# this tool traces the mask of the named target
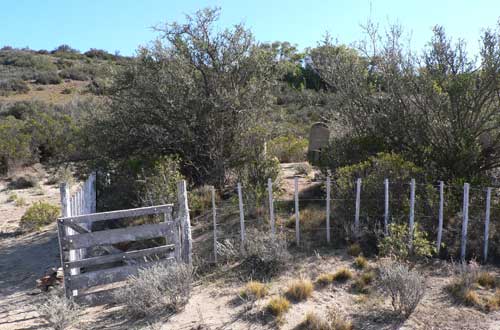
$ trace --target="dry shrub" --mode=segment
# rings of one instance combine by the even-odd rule
[[[290,283],[288,287],[286,292],[286,296],[290,299],[296,301],[300,301],[305,300],[310,297],[313,291],[313,285],[311,281],[306,279],[298,279],[300,280],[295,280]]]
[[[358,277],[355,281],[353,285],[353,289],[357,292],[362,293],[368,293],[369,291],[369,287],[373,282],[375,278],[375,273],[372,271],[367,271],[369,272],[365,272]]]
[[[316,279],[315,283],[320,286],[325,286],[329,284],[333,283],[334,279],[334,274],[328,273],[321,273]]]
[[[276,297],[271,299],[268,304],[267,303],[266,309],[269,313],[277,317],[281,317],[283,315],[289,310],[290,306],[290,301],[284,297],[279,296],[281,297]]]
[[[81,308],[71,300],[66,298],[62,293],[56,292],[51,292],[46,298],[44,302],[37,306],[38,313],[49,325],[49,326],[55,330],[62,330],[67,329],[73,326],[77,323],[79,315],[81,312]]]
[[[20,226],[22,230],[29,231],[38,230],[44,226],[53,223],[55,223],[60,214],[60,210],[57,206],[50,204],[46,202],[39,201],[30,206],[26,211],[22,217],[20,222]]]
[[[491,311],[496,311],[500,309],[500,291],[498,288],[495,292],[494,296],[487,299],[486,304],[486,310],[490,312]]]
[[[380,266],[380,286],[383,291],[390,295],[393,308],[398,314],[406,318],[410,316],[415,309],[425,293],[425,281],[422,275],[418,272],[414,270],[410,270],[407,265],[397,262],[386,262]]]
[[[127,284],[115,291],[114,297],[117,302],[125,305],[125,313],[135,318],[139,318],[156,315],[166,310],[171,311],[177,311],[185,305],[189,299],[192,286],[192,270],[190,266],[183,264],[166,265],[164,264],[157,264],[150,268],[139,270],[138,276],[132,276],[127,280]]]
[[[311,207],[304,208],[299,211],[300,215],[299,214],[300,227],[301,231],[307,231],[316,230],[322,226],[326,221],[326,217],[324,209],[317,207],[309,206]],[[286,223],[286,228],[295,228],[296,223],[296,219],[294,215],[289,217]]]
[[[305,319],[300,325],[300,329],[307,330],[352,330],[353,328],[352,322],[348,320],[344,315],[334,308],[330,308],[327,313],[326,317],[324,318],[313,312],[307,313]]]
[[[348,247],[347,252],[349,255],[354,257],[359,256],[362,252],[361,246],[357,243],[353,243]]]
[[[364,269],[368,266],[368,262],[366,258],[360,255],[355,258],[354,263],[355,266],[360,269]]]
[[[452,283],[446,287],[448,291],[456,300],[469,306],[474,305],[479,305],[479,300],[477,296],[473,290],[475,285],[478,281],[480,273],[480,266],[474,259],[468,262],[464,261],[453,265],[455,269],[456,276]]]
[[[343,282],[349,280],[353,278],[353,273],[347,268],[343,267],[333,274],[333,281],[338,282]]]
[[[260,231],[255,229],[247,230],[242,266],[248,271],[250,277],[261,280],[266,280],[280,272],[291,257],[287,249],[286,241],[284,236],[277,234],[273,237],[271,233],[264,231]]]
[[[252,281],[248,282],[243,290],[241,290],[240,295],[243,299],[255,301],[264,297],[268,294],[268,289],[263,283],[255,281]]]
[[[295,174],[298,176],[302,176],[300,175],[307,176],[313,171],[312,167],[309,163],[305,162],[304,163],[300,163],[296,165],[295,164],[294,170],[295,168]]]
[[[476,280],[478,284],[484,287],[495,288],[496,286],[496,279],[494,275],[488,272],[480,272],[478,275]]]

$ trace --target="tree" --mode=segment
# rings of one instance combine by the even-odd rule
[[[221,187],[227,178],[228,171],[246,154],[241,135],[261,119],[259,114],[272,99],[271,94],[278,68],[274,53],[256,44],[251,33],[241,23],[222,31],[215,31],[215,24],[219,17],[219,9],[204,9],[191,16],[187,16],[184,24],[174,23],[156,27],[161,36],[151,46],[141,48],[137,57],[117,77],[110,94],[112,101],[108,111],[99,115],[88,128],[96,149],[95,154],[98,159],[126,160],[132,158],[139,158],[145,161],[167,155],[174,155],[180,158],[183,173],[195,183],[211,183]]]
[[[380,149],[402,153],[405,158],[427,168],[428,172],[444,179],[459,178],[475,179],[500,165],[500,100],[499,95],[500,46],[498,34],[488,30],[483,34],[480,56],[477,62],[465,53],[465,44],[460,41],[454,46],[441,27],[434,27],[434,36],[422,56],[417,56],[403,46],[401,39],[402,31],[399,27],[392,27],[381,45],[377,40],[382,40],[370,24],[368,31],[372,41],[367,43],[372,49],[363,48],[358,58],[329,53],[324,61],[313,60],[318,73],[336,94],[335,115],[340,115],[340,121],[349,128],[348,137],[366,137],[383,142]]]

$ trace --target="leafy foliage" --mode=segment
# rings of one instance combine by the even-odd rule
[[[28,231],[38,230],[42,227],[51,223],[55,223],[60,214],[60,210],[57,206],[44,202],[40,201],[35,203],[27,209],[22,217],[20,222],[20,226],[23,230]]]
[[[391,224],[389,230],[389,235],[380,239],[378,246],[380,255],[392,257],[402,261],[410,259],[430,257],[436,253],[436,249],[435,244],[427,239],[427,234],[419,229],[418,223],[415,223],[412,235],[410,234],[408,226],[405,224]]]

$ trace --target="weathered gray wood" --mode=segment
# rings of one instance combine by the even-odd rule
[[[217,255],[217,221],[216,202],[215,193],[215,189],[212,185],[211,190],[212,207],[213,227],[213,247],[214,257],[214,261],[216,264],[218,260]]]
[[[355,210],[355,218],[354,227],[355,237],[359,239],[360,231],[359,224],[360,208],[360,204],[361,184],[361,178],[356,179],[356,191]]]
[[[88,180],[89,184],[89,202],[90,200],[89,207],[89,213],[95,213],[96,211],[96,172],[92,172],[90,175]]]
[[[190,265],[192,264],[192,238],[190,220],[188,201],[186,183],[185,179],[178,183],[178,197],[179,209],[181,216],[182,242],[182,258],[184,262]]]
[[[444,182],[440,180],[439,187],[439,191],[440,197],[439,204],[438,225],[437,247],[437,254],[441,253],[440,252],[441,245],[442,239],[443,222],[444,214]]]
[[[78,268],[99,265],[120,261],[130,260],[143,257],[149,257],[153,255],[161,254],[167,252],[172,251],[176,248],[174,244],[170,244],[156,247],[133,251],[124,252],[116,254],[93,257],[85,259],[69,262],[64,262],[64,267],[68,269],[78,267]],[[170,253],[169,257],[174,257],[173,253]]]
[[[488,255],[488,250],[489,230],[490,216],[491,198],[491,194],[492,188],[489,187],[487,188],[486,203],[485,219],[484,236],[483,259],[483,260],[486,264],[487,261]]]
[[[146,207],[124,210],[113,211],[96,213],[84,215],[74,216],[66,216],[62,218],[64,224],[71,222],[84,222],[88,221],[90,223],[97,221],[109,220],[116,219],[148,215],[152,215],[165,213],[172,209],[173,205],[171,204],[165,204],[165,205]]]
[[[148,239],[158,237],[163,237],[167,235],[169,231],[170,225],[169,223],[160,223],[158,224],[147,224],[138,226],[123,228],[100,231],[84,234],[75,235],[71,237],[67,237],[63,242],[64,245],[74,249],[79,248],[88,248],[93,246],[114,244],[127,241],[135,241]]]
[[[296,243],[298,247],[300,244],[300,224],[299,203],[299,199],[298,182],[298,178],[296,175],[294,178],[294,190],[295,210],[295,225]]]
[[[64,251],[62,243],[65,236],[65,230],[62,221],[58,220],[57,222],[58,232],[58,237],[59,249],[61,266],[63,270],[64,274],[63,279],[63,284],[65,292],[66,297],[69,298],[72,296],[71,290],[69,289],[69,285],[68,280],[70,276],[70,272],[66,270],[64,266],[65,260],[64,255]]]
[[[139,264],[117,267],[79,274],[80,275],[71,276],[70,281],[70,287],[73,289],[78,289],[87,288],[95,286],[117,282],[125,280],[130,276],[136,276],[140,269],[146,269],[158,264],[171,262],[175,259],[162,259],[162,260]]]
[[[415,200],[415,179],[411,179],[410,188],[410,202],[409,225],[410,245],[412,244],[414,233],[414,220]]]
[[[384,233],[387,237],[388,234],[389,216],[389,180],[386,178],[384,181]]]
[[[463,220],[462,224],[461,243],[461,261],[465,260],[466,252],[467,231],[468,223],[468,219],[469,197],[469,183],[465,183],[464,185],[463,206]]]
[[[72,211],[71,206],[70,187],[67,183],[61,183],[60,187],[61,209],[61,213],[63,217],[71,216]],[[62,246],[63,241],[67,237],[75,235],[76,233],[73,229],[59,225],[60,221],[58,221],[58,225],[62,231],[64,228],[64,235],[60,236],[61,252],[61,260],[64,260],[64,252]],[[76,291],[71,291],[69,285],[70,284],[65,280],[65,292],[67,297],[77,296],[78,292]],[[72,261],[78,260],[78,252],[74,248],[69,251],[69,260]],[[72,269],[69,275],[76,275],[81,271],[78,269]],[[63,267],[63,261],[60,266]]]
[[[245,233],[244,212],[243,205],[242,190],[241,183],[238,182],[237,186],[238,194],[239,205],[240,223],[240,227],[241,247],[241,251],[243,252],[245,248]]]
[[[269,207],[270,222],[272,237],[275,237],[275,222],[274,211],[273,192],[273,183],[271,178],[268,178],[268,187]]]
[[[326,179],[326,235],[327,243],[330,243],[331,238],[330,235],[330,230],[331,232],[330,225],[330,216],[331,208],[330,210],[331,204],[330,206],[331,198],[331,179],[329,175],[328,175]]]

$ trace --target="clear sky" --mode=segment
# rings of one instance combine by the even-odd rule
[[[133,55],[138,45],[145,44],[154,39],[156,35],[149,27],[165,21],[182,21],[185,14],[207,6],[218,6],[222,8],[220,26],[224,27],[243,21],[254,33],[257,41],[290,41],[302,48],[315,45],[327,31],[340,42],[349,44],[361,37],[360,25],[369,17],[383,25],[389,22],[402,24],[412,36],[412,48],[421,49],[430,38],[432,25],[441,24],[453,38],[464,38],[472,52],[477,51],[478,39],[483,28],[494,27],[500,15],[500,0],[311,0],[290,0],[286,1],[264,0],[231,1],[187,0],[0,0],[0,46],[6,45],[50,50],[63,43],[84,51],[90,48],[100,48],[113,52],[117,50],[124,55]]]

